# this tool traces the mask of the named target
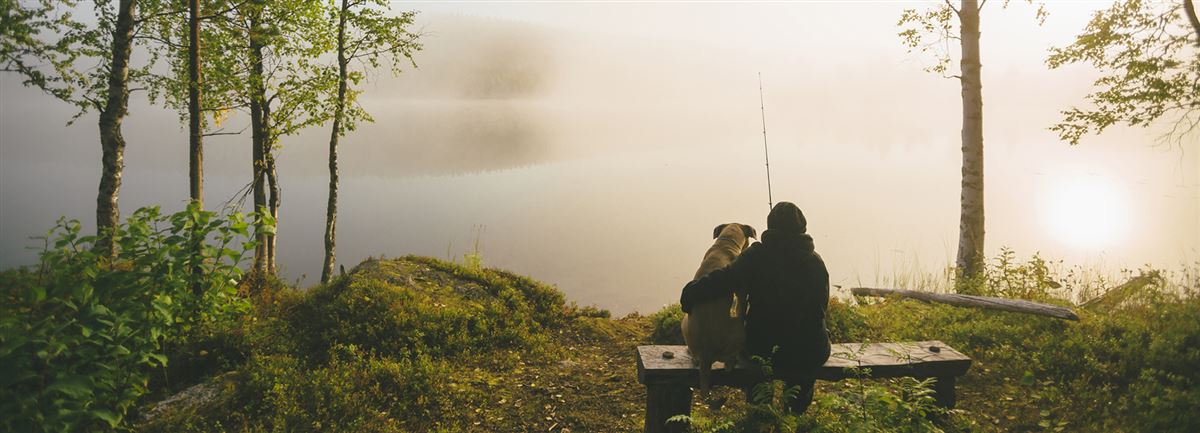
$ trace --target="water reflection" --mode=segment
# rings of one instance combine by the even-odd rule
[[[456,259],[473,246],[475,227],[487,226],[479,242],[486,265],[507,268],[557,285],[573,300],[624,312],[648,312],[677,299],[679,287],[693,274],[717,224],[736,220],[764,229],[767,205],[754,71],[745,65],[765,65],[775,199],[796,202],[808,216],[810,229],[837,285],[880,285],[939,271],[952,261],[957,239],[959,162],[956,87],[886,53],[815,67],[804,59],[681,42],[584,36],[525,24],[432,17],[422,66],[393,80],[380,73],[362,103],[377,119],[343,140],[339,259],[347,268],[370,256],[416,254]],[[1043,129],[1063,106],[1079,99],[1080,77],[1043,75],[1036,58],[1029,68],[987,75],[988,93],[987,250],[1002,247],[1112,269],[1150,264],[1170,267],[1200,255],[1200,160],[1150,148],[1154,131],[1115,130],[1073,149]],[[0,75],[0,268],[34,262],[27,237],[44,232],[60,214],[91,222],[99,164],[93,117],[64,129],[72,111]],[[325,209],[327,129],[314,129],[282,141],[280,172],[284,196],[278,260],[285,278],[312,284],[319,274]],[[122,211],[152,204],[181,209],[187,194],[185,140],[175,116],[135,99],[125,134],[129,139]],[[1061,242],[1054,224],[1045,224],[1046,192],[1063,176],[1078,180],[1085,173],[1128,193],[1127,240],[1101,248]],[[214,137],[207,142],[206,190],[210,204],[228,199],[249,180],[249,137]],[[894,15],[886,18],[844,52],[881,53],[877,40],[893,40]],[[1022,85],[1032,81],[1046,84],[1038,90]]]

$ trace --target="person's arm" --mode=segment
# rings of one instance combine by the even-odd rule
[[[689,313],[693,305],[729,295],[734,291],[734,287],[743,287],[758,251],[757,243],[750,247],[730,264],[720,269],[715,270],[700,278],[690,282],[683,288],[680,300],[681,308],[685,313]]]
[[[822,317],[827,317],[830,294],[829,274],[827,268],[820,255],[814,253],[819,264],[820,278],[822,282],[821,287],[822,287],[821,298],[821,303]]]

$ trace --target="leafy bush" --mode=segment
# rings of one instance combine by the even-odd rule
[[[198,404],[194,408],[165,410],[161,418],[140,426],[142,431],[245,432],[290,431],[460,431],[463,412],[495,398],[487,389],[506,373],[495,375],[489,371],[512,372],[524,368],[526,362],[547,363],[560,358],[549,336],[569,321],[608,321],[585,315],[603,315],[600,310],[569,307],[557,291],[527,278],[491,269],[476,270],[431,259],[407,257],[398,259],[365,261],[345,276],[305,291],[284,288],[268,303],[257,304],[252,318],[225,331],[237,334],[224,350],[246,351],[247,355],[230,382],[236,396]],[[220,338],[205,343],[219,344]]]
[[[1200,432],[1200,368],[1200,292],[1196,291],[1194,271],[1188,269],[1180,285],[1156,271],[1145,271],[1098,299],[1075,309],[1081,318],[1076,322],[993,310],[973,309],[894,298],[855,306],[832,299],[825,322],[834,341],[895,341],[940,340],[975,359],[970,372],[958,381],[959,408],[943,415],[927,404],[923,387],[909,380],[873,381],[850,380],[820,386],[806,416],[796,419],[778,406],[758,404],[723,416],[705,416],[703,411],[691,421],[695,431],[785,431],[796,426],[808,431],[1135,431]],[[1073,275],[1058,275],[1055,264],[1036,256],[1020,262],[1011,251],[1005,250],[987,265],[981,278],[967,282],[970,293],[1029,299],[1068,306],[1066,284],[1072,282]],[[667,309],[653,315],[655,330],[676,330],[678,313]],[[925,418],[931,412],[939,422],[931,425]]]
[[[799,423],[807,431],[816,433],[901,432],[940,432],[944,430],[931,420],[945,414],[945,410],[936,406],[929,379],[922,381],[911,378],[900,378],[885,384],[867,382],[863,379],[843,381],[835,388],[816,396],[807,416],[800,419]]]
[[[315,369],[306,368],[302,362],[285,355],[255,357],[247,367],[247,382],[242,392],[245,402],[263,416],[251,420],[265,431],[314,432],[402,432],[405,420],[419,420],[441,416],[436,400],[428,397],[445,393],[448,368],[424,355],[392,357],[375,357],[353,345],[336,345],[330,349],[327,364]]]
[[[424,353],[439,357],[488,352],[497,349],[551,350],[546,332],[566,319],[562,294],[525,278],[487,269],[476,271],[431,259],[410,257],[402,259],[369,261],[357,267],[353,277],[311,289],[307,294],[290,299],[291,304],[281,308],[281,319],[292,332],[284,334],[298,343],[303,353],[324,354],[331,345],[339,342],[369,348],[387,356],[414,353]],[[421,268],[429,269],[429,273],[448,280],[414,279],[413,275]]]
[[[1045,301],[1055,301],[1068,295],[1054,268],[1062,262],[1049,262],[1035,253],[1028,261],[1020,262],[1014,251],[1006,247],[1002,247],[1000,253],[991,261],[983,264],[982,271],[975,278],[957,281],[959,293],[1018,299]]]
[[[61,220],[49,234],[37,268],[4,272],[0,287],[0,363],[6,371],[0,381],[0,431],[94,431],[116,428],[139,397],[146,392],[150,370],[167,364],[162,342],[181,338],[193,329],[239,314],[246,306],[235,294],[241,272],[237,266],[250,244],[237,244],[248,235],[248,225],[239,213],[221,217],[194,207],[165,217],[157,207],[138,209],[113,232],[118,254],[113,259],[90,250],[97,237],[80,235],[79,222]]]
[[[1102,302],[1077,310],[1081,320],[1075,322],[999,311],[962,308],[904,300],[892,300],[859,308],[869,327],[890,340],[941,340],[975,359],[976,364],[959,386],[987,390],[988,398],[959,400],[966,409],[986,413],[1001,428],[1013,430],[1090,431],[1144,431],[1185,432],[1200,431],[1200,418],[1194,409],[1200,402],[1200,332],[1200,298],[1193,292],[1162,288],[1162,279],[1152,272],[1134,278],[1113,293],[1120,302]],[[1053,296],[1053,286],[1043,283],[1059,278],[1052,273],[1042,273],[1044,263],[1035,257],[1029,264],[999,260],[980,292],[1026,297],[1062,304],[1067,302]],[[1022,284],[1033,286],[1020,290]]]
[[[679,304],[671,304],[656,312],[649,316],[653,327],[649,340],[651,344],[672,344],[681,345],[685,343],[682,333],[681,323],[684,314]]]
[[[251,356],[238,372],[220,376],[214,382],[220,390],[203,404],[184,409],[167,410],[137,428],[143,433],[176,432],[396,432],[418,431],[431,420],[447,416],[443,402],[450,393],[451,366],[424,355],[381,357],[356,346],[337,344],[321,357],[328,361],[314,367],[303,359],[284,354],[256,354]]]
[[[813,402],[804,414],[793,413],[788,405],[799,391],[799,387],[784,389],[777,381],[767,381],[757,384],[752,391],[752,400],[743,411],[728,411],[703,415],[672,417],[672,421],[688,423],[689,431],[699,433],[729,433],[742,432],[787,433],[795,431],[844,433],[877,432],[913,433],[944,431],[931,420],[947,415],[947,411],[936,406],[929,379],[900,378],[886,381],[853,378],[842,381],[815,394]],[[767,379],[773,376],[770,361],[755,357]]]
[[[612,315],[610,311],[606,309],[599,308],[595,306],[591,305],[580,307],[573,302],[572,302],[568,308],[572,317],[583,317],[605,319],[611,319]]]
[[[825,322],[830,340],[834,343],[857,342],[865,342],[872,341],[878,338],[878,333],[868,326],[866,317],[854,306],[833,297],[829,303],[826,315]]]

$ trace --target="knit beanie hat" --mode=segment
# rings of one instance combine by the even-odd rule
[[[768,216],[767,224],[769,230],[773,230],[781,232],[806,233],[806,220],[800,209],[792,203],[788,202],[780,202],[773,207]]]

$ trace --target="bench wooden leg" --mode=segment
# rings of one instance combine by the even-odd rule
[[[937,405],[946,408],[951,409],[955,407],[956,401],[955,391],[956,379],[954,376],[937,377],[933,389],[935,398]]]
[[[682,433],[686,431],[686,424],[673,422],[668,425],[667,420],[671,417],[678,415],[690,415],[692,395],[691,388],[684,386],[660,384],[648,384],[644,433]]]

